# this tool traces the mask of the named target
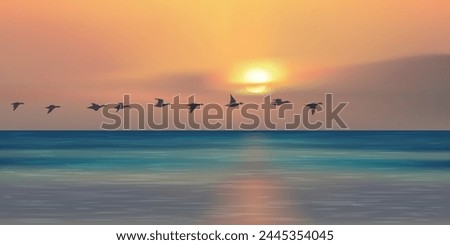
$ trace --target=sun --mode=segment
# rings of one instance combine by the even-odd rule
[[[268,71],[261,68],[252,68],[244,73],[243,78],[243,82],[244,82],[246,86],[245,87],[246,91],[252,94],[262,94],[268,91],[267,84],[269,82],[273,79],[271,75]]]
[[[268,71],[261,68],[255,68],[248,70],[244,75],[244,81],[247,83],[257,83],[255,84],[262,83],[266,83],[270,81],[271,79],[271,75]]]
[[[254,94],[263,94],[267,92],[269,90],[266,85],[257,85],[251,84],[253,85],[247,85],[245,88],[247,92]]]
[[[239,65],[234,71],[231,78],[234,83],[240,84],[242,89],[241,92],[249,94],[265,94],[273,90],[274,84],[283,80],[283,74],[282,70],[279,65],[273,62],[263,61],[265,62],[251,62]]]

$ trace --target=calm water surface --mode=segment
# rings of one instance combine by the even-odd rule
[[[248,132],[199,132],[182,131],[160,132],[50,131],[0,131],[0,224],[450,224],[450,131],[390,131]]]

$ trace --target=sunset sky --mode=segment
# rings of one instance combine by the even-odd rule
[[[278,1],[256,0],[233,0],[223,1],[201,0],[188,1],[174,0],[85,1],[46,0],[42,1],[3,1],[0,5],[0,89],[0,129],[98,129],[102,120],[101,116],[86,109],[90,102],[107,103],[120,101],[124,93],[130,94],[135,102],[153,102],[154,97],[172,98],[176,93],[186,97],[195,92],[202,103],[213,102],[224,104],[230,92],[244,102],[261,102],[262,95],[270,93],[274,96],[289,99],[301,105],[307,102],[323,100],[325,92],[334,92],[338,99],[357,105],[348,111],[349,127],[357,129],[450,129],[450,116],[444,111],[450,103],[445,93],[450,91],[450,2],[446,0],[414,1],[399,0],[393,1],[282,0]],[[265,65],[277,72],[262,93],[252,93],[241,80],[246,71]],[[360,119],[374,116],[368,107],[375,107],[373,103],[381,103],[379,115],[386,117],[382,123]],[[395,81],[393,92],[381,86],[382,82],[373,77]],[[46,115],[45,106],[59,104],[64,107],[50,115]],[[26,102],[24,107],[13,113],[10,104],[15,101]],[[387,105],[394,100],[404,111],[398,117],[399,111]],[[387,97],[387,102],[368,100],[371,95],[377,98]],[[429,113],[417,120],[417,109]],[[395,89],[408,87],[409,96]],[[414,100],[420,101],[412,108],[405,103]],[[435,89],[422,93],[426,83]],[[431,105],[442,106],[430,110]],[[336,86],[338,80],[345,84]],[[424,80],[413,79],[421,76]],[[388,119],[391,114],[397,117]]]

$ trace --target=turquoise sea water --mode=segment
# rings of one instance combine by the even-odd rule
[[[319,131],[315,132],[285,131],[166,131],[162,132],[144,131],[0,131],[0,224],[450,224],[450,131]]]

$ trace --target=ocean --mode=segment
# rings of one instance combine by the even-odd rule
[[[450,131],[0,131],[0,225],[22,224],[302,224],[450,224]]]

